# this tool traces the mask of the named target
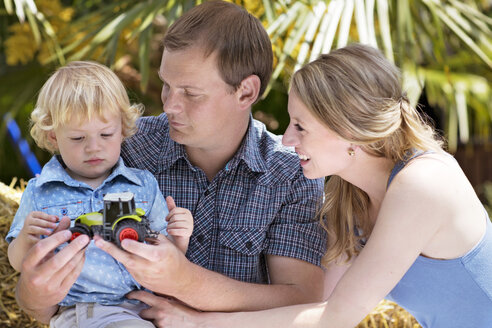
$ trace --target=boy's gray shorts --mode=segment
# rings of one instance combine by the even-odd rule
[[[147,307],[144,303],[135,304],[126,302],[118,305],[102,305],[95,303],[78,303],[74,306],[66,307],[61,306],[57,313],[50,319],[50,328],[137,328],[155,328],[152,322],[144,320],[139,316],[139,312]]]

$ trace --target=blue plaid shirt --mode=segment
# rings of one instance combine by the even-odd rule
[[[128,166],[149,170],[156,178],[164,196],[170,195],[175,199],[177,206],[189,209],[194,216],[194,228],[187,254],[189,260],[208,269],[221,273],[235,279],[248,282],[269,283],[265,254],[269,254],[300,259],[319,266],[320,260],[326,249],[326,236],[315,218],[317,206],[321,201],[323,190],[323,180],[309,180],[303,176],[298,157],[292,150],[281,145],[281,137],[269,133],[262,123],[251,118],[247,133],[237,153],[210,183],[204,172],[191,164],[183,146],[170,139],[167,115],[144,117],[139,120],[137,134],[123,142],[122,156]]]
[[[135,205],[145,211],[153,230],[166,234],[167,223],[165,219],[168,213],[167,206],[154,177],[149,172],[126,167],[121,158],[113,169],[112,173],[99,187],[94,190],[88,185],[70,177],[56,157],[53,157],[43,168],[40,176],[30,180],[22,196],[20,205],[6,239],[9,243],[17,237],[24,224],[25,219],[31,211],[40,211],[60,217],[67,216],[72,219],[72,225],[77,217],[82,214],[101,210],[103,206],[103,196],[107,193],[129,191],[135,193]],[[94,245],[92,240],[85,253],[86,257],[82,272],[60,305],[69,306],[79,302],[95,302],[106,305],[117,304],[126,301],[125,295],[130,291],[141,288],[121,263],[117,262],[114,258]]]

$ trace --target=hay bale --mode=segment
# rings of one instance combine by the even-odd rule
[[[421,328],[417,321],[406,311],[395,303],[386,300],[382,300],[379,304],[356,328]]]
[[[9,186],[0,182],[0,285],[1,289],[0,294],[0,327],[24,327],[29,328],[33,327],[44,328],[48,327],[38,322],[19,309],[15,300],[15,288],[19,274],[10,266],[7,255],[7,251],[8,245],[4,239],[10,227],[13,218],[18,207],[23,190],[25,186],[25,182],[21,180],[20,186],[13,188],[17,181],[15,178]],[[400,307],[394,303],[384,300],[356,327],[359,328],[418,328],[420,327],[413,317]]]
[[[15,188],[14,187],[18,180],[14,179],[9,187],[0,182],[0,274],[0,327],[24,327],[28,328],[35,327],[48,327],[45,325],[41,324],[19,309],[15,300],[15,288],[19,274],[10,265],[7,255],[8,245],[4,239],[9,230],[11,223],[19,204],[23,189],[25,186],[25,182],[21,181],[19,186]]]

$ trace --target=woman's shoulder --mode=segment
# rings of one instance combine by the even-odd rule
[[[414,185],[442,187],[442,183],[466,179],[466,177],[455,159],[449,154],[444,152],[440,153],[425,153],[413,158],[405,164],[399,173],[395,176],[394,180],[404,187],[405,185],[412,186]]]
[[[388,190],[388,194],[392,194],[405,195],[406,199],[416,205],[423,206],[429,205],[436,209],[436,205],[441,205],[442,208],[452,209],[458,206],[465,199],[471,199],[476,197],[474,190],[464,173],[455,159],[450,154],[444,153],[427,153],[417,157],[408,162],[405,166],[395,177]]]

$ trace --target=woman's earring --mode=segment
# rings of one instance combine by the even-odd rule
[[[351,157],[355,155],[355,151],[351,146],[348,150],[349,157],[350,155]]]

